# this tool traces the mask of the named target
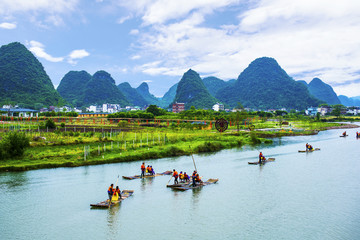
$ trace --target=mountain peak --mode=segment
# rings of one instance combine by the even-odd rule
[[[141,90],[139,91],[149,93],[149,87],[147,83],[146,82],[142,82],[138,87],[137,90]]]
[[[211,108],[217,101],[208,91],[198,73],[190,69],[183,75],[183,76],[178,84],[175,97],[174,102],[180,102],[185,103],[185,108],[188,109],[192,106],[194,106],[197,108]]]
[[[7,99],[19,103],[23,103],[25,107],[33,107],[37,103],[42,104],[46,106],[58,104],[63,102],[63,100],[55,89],[49,77],[46,73],[43,66],[33,54],[22,44],[18,42],[14,42],[0,47],[0,95],[2,100]]]

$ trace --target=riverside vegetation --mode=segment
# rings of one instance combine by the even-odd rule
[[[318,121],[308,118],[294,119],[285,119],[281,117],[270,119],[255,117],[251,119],[233,121],[226,132],[222,133],[216,131],[214,121],[198,120],[181,120],[99,119],[84,119],[63,117],[60,119],[50,118],[34,121],[3,121],[0,127],[0,171],[20,171],[34,169],[60,167],[70,167],[139,160],[152,159],[185,155],[193,153],[213,152],[228,148],[240,147],[244,145],[254,145],[262,143],[268,144],[273,142],[270,138],[274,137],[315,134],[319,131],[331,128],[340,128],[345,127],[340,123]],[[359,118],[351,118],[355,121],[359,121]]]

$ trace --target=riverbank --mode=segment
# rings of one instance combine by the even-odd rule
[[[47,168],[68,167],[73,167],[143,160],[188,155],[193,153],[214,152],[224,149],[239,147],[246,145],[254,145],[263,143],[268,144],[272,143],[271,138],[287,136],[314,135],[320,131],[328,129],[352,128],[360,126],[352,124],[324,123],[315,125],[307,126],[308,129],[297,129],[293,128],[277,129],[257,129],[253,131],[243,130],[237,131],[233,130],[224,133],[220,133],[211,129],[202,129],[184,130],[163,128],[159,129],[154,128],[142,129],[140,131],[128,132],[101,133],[91,132],[54,132],[42,133],[42,138],[31,133],[29,136],[32,140],[31,147],[27,149],[22,157],[0,161],[0,171],[23,171]]]

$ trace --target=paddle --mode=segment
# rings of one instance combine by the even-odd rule
[[[192,154],[191,146],[189,144],[190,152],[190,153],[192,157],[193,162],[195,169],[196,173],[197,171],[196,165],[194,159],[194,158]]]
[[[167,184],[168,185],[173,176],[171,174],[171,176]]]

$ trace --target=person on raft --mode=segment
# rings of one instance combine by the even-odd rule
[[[262,164],[266,159],[262,153],[261,151],[259,154],[259,164]]]
[[[311,145],[307,143],[306,146],[306,151],[312,151],[313,149],[312,145]]]
[[[356,132],[356,138],[359,138],[360,137],[359,132]]]
[[[118,186],[117,185],[115,190],[114,188],[114,195],[113,193],[114,196],[118,195],[118,199],[121,199],[121,192]]]
[[[145,163],[143,162],[141,166],[141,177],[144,177],[145,173]]]
[[[196,186],[196,177],[197,171],[196,173],[195,169],[192,175],[192,185],[195,186]]]
[[[112,183],[108,189],[108,193],[109,201],[110,203],[114,192],[113,184]]]
[[[184,178],[185,182],[189,182],[190,178],[188,174],[185,172],[184,173]]]
[[[345,136],[346,136],[346,131],[344,131],[342,135]]]
[[[196,183],[197,183],[201,184],[202,182],[201,178],[197,172],[195,179]]]
[[[174,168],[173,170],[174,184],[178,184],[178,173]]]
[[[180,171],[179,176],[180,182],[184,182],[184,175],[182,171]]]
[[[155,172],[152,166],[150,166],[150,175],[154,175],[155,173]]]

